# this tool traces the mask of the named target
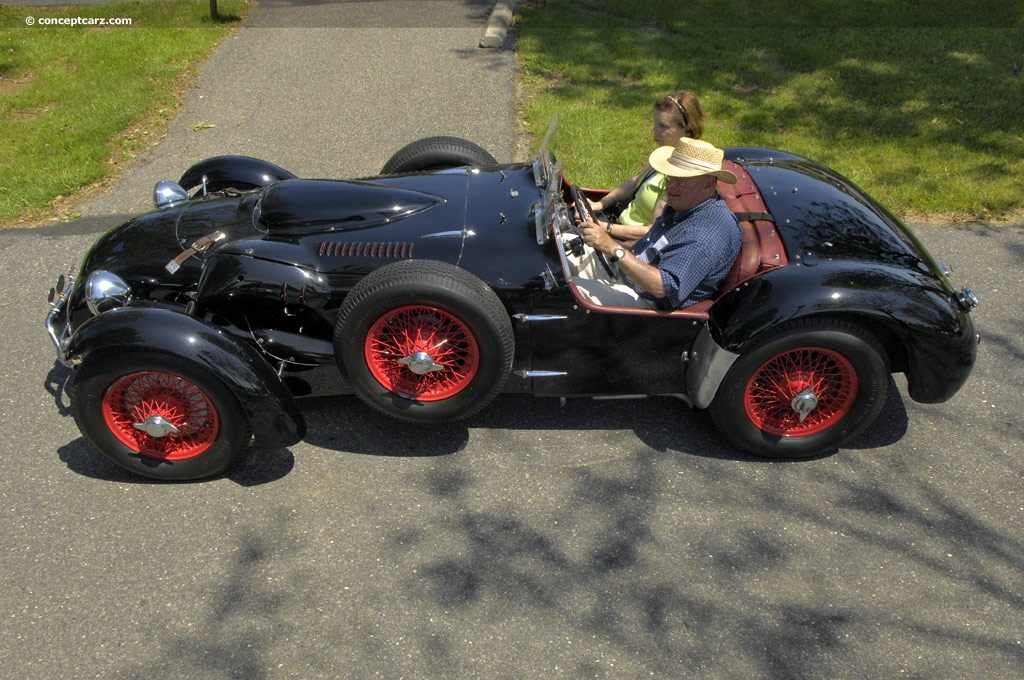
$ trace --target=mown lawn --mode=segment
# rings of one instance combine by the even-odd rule
[[[636,171],[651,150],[650,105],[656,95],[680,87],[699,93],[709,119],[705,137],[719,145],[760,145],[803,154],[837,168],[897,213],[909,218],[1000,219],[1024,214],[1024,80],[1024,3],[983,0],[968,7],[950,0],[799,0],[711,2],[707,0],[529,0],[520,3],[516,46],[526,98],[522,107],[529,131],[539,135],[555,110],[561,115],[560,154],[574,182],[608,187]],[[108,177],[117,165],[160,134],[196,66],[250,9],[250,0],[218,0],[224,22],[209,20],[209,0],[152,0],[80,7],[43,8],[0,6],[0,225],[35,219],[60,210],[61,199]],[[131,27],[25,26],[28,17],[131,17]]]
[[[719,145],[754,145],[787,150],[816,159],[839,170],[897,213],[910,218],[996,219],[1022,215],[1024,194],[1024,3],[983,0],[967,5],[949,0],[815,0],[736,0],[726,3],[703,0],[551,0],[521,4],[516,49],[528,96],[523,111],[529,131],[538,136],[555,110],[561,114],[560,154],[573,181],[595,186],[610,186],[635,172],[651,150],[651,104],[657,95],[678,88],[694,90],[701,99],[708,121],[705,138]]]
[[[249,9],[249,0],[219,0],[220,21],[211,20],[209,0],[161,0],[72,7],[30,7],[0,6],[0,224],[32,220],[60,210],[61,199],[109,176],[116,165],[159,136],[178,104],[178,96],[199,64]],[[41,25],[41,19],[58,17],[130,18],[131,26]]]

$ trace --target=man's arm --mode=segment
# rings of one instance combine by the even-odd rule
[[[625,274],[639,287],[658,298],[665,297],[666,293],[662,279],[662,275],[659,269],[638,259],[624,246],[608,234],[605,227],[592,221],[581,223],[584,240],[590,246],[610,257],[613,253],[616,247],[623,247],[625,251],[625,256],[617,262],[619,269]]]

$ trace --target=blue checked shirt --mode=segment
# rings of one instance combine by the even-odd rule
[[[633,284],[643,298],[654,302],[659,309],[679,309],[714,296],[724,281],[739,253],[742,241],[742,231],[736,219],[722,198],[717,195],[680,214],[667,205],[662,215],[645,236],[631,247],[631,251],[638,259],[659,269],[667,297],[659,298]]]

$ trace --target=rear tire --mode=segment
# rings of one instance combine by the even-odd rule
[[[758,343],[735,362],[723,381],[710,408],[715,425],[732,444],[756,455],[770,457],[806,457],[831,452],[860,433],[874,421],[885,402],[889,371],[884,352],[878,340],[863,328],[847,321],[813,318],[785,325]]]
[[[383,175],[430,171],[469,166],[474,167],[496,165],[497,161],[491,154],[477,144],[461,138],[445,136],[435,136],[414,141],[399,150],[386,162],[381,171]]]
[[[229,389],[205,370],[184,359],[154,352],[134,352],[84,361],[77,370],[71,405],[77,426],[97,450],[114,463],[137,474],[161,480],[188,480],[211,476],[225,470],[238,456],[251,437],[246,415]]]

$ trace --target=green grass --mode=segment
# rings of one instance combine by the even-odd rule
[[[948,0],[735,0],[728,2],[701,0],[552,0],[524,4],[519,11],[517,53],[528,96],[524,111],[529,132],[538,136],[555,110],[561,117],[559,151],[570,178],[585,185],[612,186],[636,171],[651,150],[651,104],[656,96],[676,88],[692,89],[700,96],[708,122],[704,137],[720,146],[751,145],[782,149],[811,157],[837,169],[897,213],[911,218],[996,219],[1020,216],[1024,203],[1024,101],[1024,3],[980,0],[970,6]]]
[[[0,224],[36,219],[58,208],[62,198],[106,178],[116,166],[159,135],[160,130],[178,106],[178,96],[199,63],[250,8],[247,0],[219,0],[220,21],[211,20],[209,0],[171,0],[142,2],[119,2],[96,6],[64,7],[28,7],[0,6]],[[131,27],[38,26],[39,17],[91,17],[126,17],[132,19]],[[36,26],[26,26],[27,15],[37,20]]]
[[[522,3],[516,49],[528,95],[524,109],[529,131],[539,136],[553,111],[561,113],[560,154],[574,182],[609,187],[635,172],[651,149],[650,109],[654,96],[681,86],[699,93],[709,121],[704,137],[719,145],[761,145],[803,154],[835,167],[900,215],[995,219],[1021,215],[1024,205],[1024,76],[1013,73],[1024,63],[1024,2],[980,0],[970,6],[948,0],[732,0],[551,0]],[[209,0],[154,0],[93,6],[50,8],[0,6],[0,224],[31,220],[60,209],[61,199],[108,177],[115,166],[155,138],[178,106],[177,96],[199,63],[235,24],[209,20]],[[24,25],[27,17],[130,17],[133,26],[107,28]],[[250,0],[219,0],[220,14],[235,19],[248,13]]]

